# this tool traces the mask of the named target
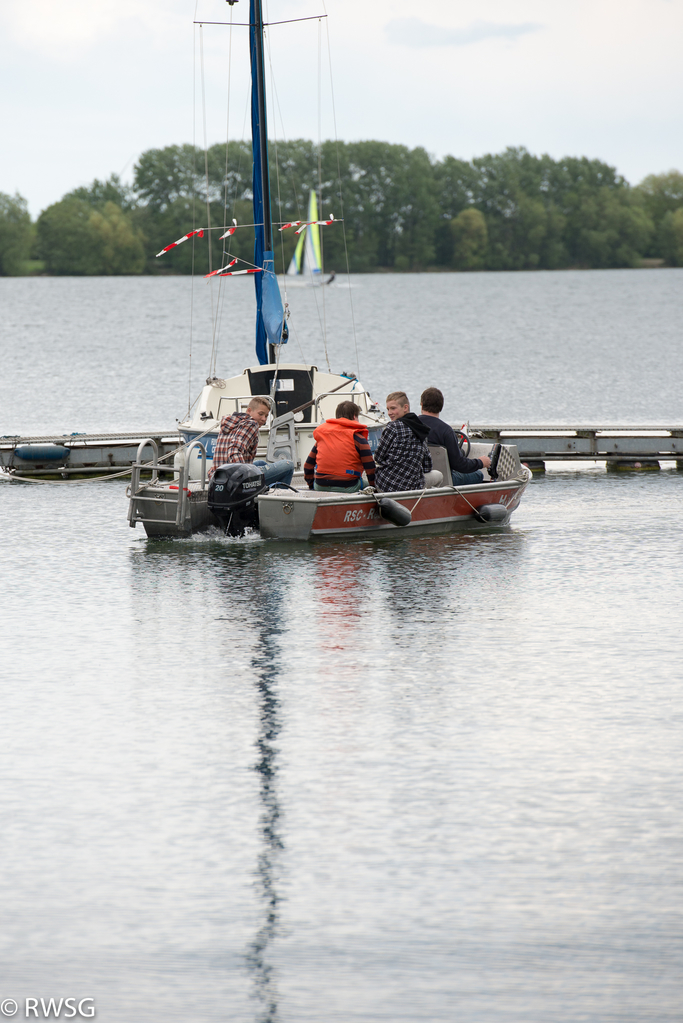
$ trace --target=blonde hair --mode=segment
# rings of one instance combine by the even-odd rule
[[[249,409],[255,408],[257,406],[262,406],[267,408],[270,413],[271,409],[271,403],[268,398],[260,396],[256,396],[252,398],[247,407]]]
[[[404,406],[410,406],[409,400],[405,392],[401,391],[390,392],[386,399],[387,403],[391,401]]]

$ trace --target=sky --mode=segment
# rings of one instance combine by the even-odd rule
[[[289,138],[379,139],[425,149],[436,158],[449,154],[466,159],[516,146],[557,158],[567,155],[604,159],[634,184],[650,173],[683,168],[683,59],[683,0],[423,0],[419,5],[399,0],[264,0],[267,20],[312,19],[268,28],[271,135]],[[243,137],[248,85],[247,29],[205,22],[248,21],[248,0],[241,0],[232,7],[220,0],[4,0],[0,8],[0,110],[4,144],[0,148],[0,192],[25,196],[33,217],[69,190],[116,173],[130,181],[136,159],[147,149],[186,142],[211,143]]]

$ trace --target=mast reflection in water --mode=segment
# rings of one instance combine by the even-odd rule
[[[263,914],[262,923],[248,949],[246,959],[253,976],[254,995],[262,1005],[258,1023],[275,1023],[278,1017],[277,990],[273,967],[268,961],[268,949],[277,934],[279,919],[278,907],[280,900],[275,883],[278,860],[283,844],[279,829],[281,813],[277,791],[277,739],[281,728],[277,687],[279,645],[278,613],[276,594],[270,589],[269,595],[256,612],[255,630],[259,645],[253,660],[259,710],[259,734],[256,742],[257,758],[254,769],[259,775],[262,810],[260,820],[261,849],[256,870],[257,883]]]

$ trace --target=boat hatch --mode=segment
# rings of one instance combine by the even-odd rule
[[[278,372],[275,396],[276,410],[276,416],[278,417],[314,399],[312,372],[302,369],[284,369]],[[247,370],[249,377],[251,395],[270,395],[272,384],[276,371],[274,365],[260,370]],[[312,411],[310,407],[302,412],[302,422],[310,423]]]

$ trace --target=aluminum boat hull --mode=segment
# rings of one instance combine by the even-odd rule
[[[477,510],[486,505],[503,505],[506,516],[496,525],[504,525],[508,522],[531,478],[531,471],[524,468],[516,479],[458,487],[441,487],[428,490],[385,494],[411,512],[411,522],[404,526],[397,526],[383,518],[375,496],[361,493],[351,496],[309,491],[274,491],[261,495],[257,500],[259,512],[260,532],[263,537],[306,541],[321,537],[349,537],[386,531],[421,532],[437,532],[477,524]]]

